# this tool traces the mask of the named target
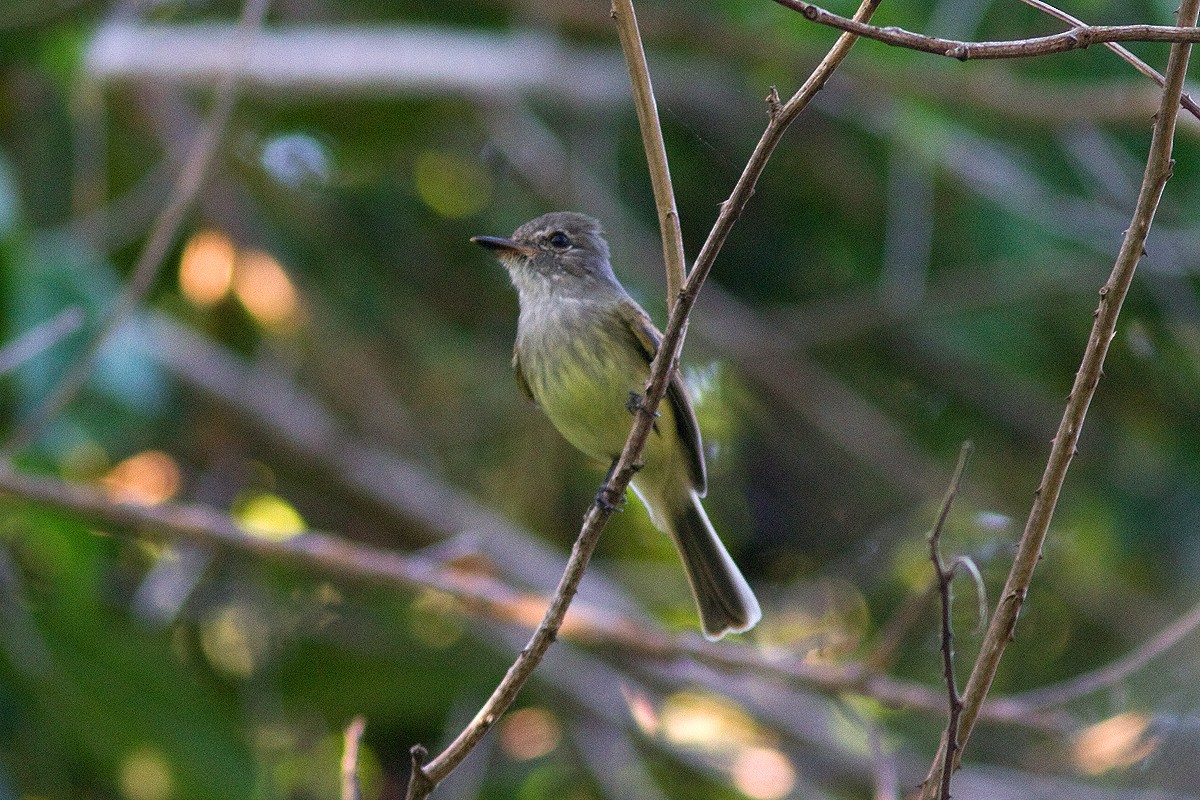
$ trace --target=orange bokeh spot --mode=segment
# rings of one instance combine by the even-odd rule
[[[105,474],[101,482],[109,496],[118,501],[152,505],[167,501],[177,494],[181,486],[181,473],[175,461],[166,453],[155,450],[148,450],[123,460]]]
[[[212,229],[196,233],[188,242],[183,251],[179,272],[180,289],[186,299],[195,305],[204,307],[212,305],[222,299],[230,291],[236,250],[233,241],[223,233]]]
[[[294,285],[278,261],[266,251],[250,249],[238,254],[234,270],[233,287],[235,295],[251,315],[260,323],[267,326],[284,326],[295,320],[298,306],[298,297]]]

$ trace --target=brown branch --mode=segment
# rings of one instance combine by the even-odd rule
[[[237,71],[230,66],[215,87],[215,102],[207,124],[196,134],[178,179],[155,223],[134,267],[132,276],[102,320],[83,352],[66,370],[56,385],[42,401],[16,428],[0,450],[0,457],[8,457],[31,443],[48,423],[63,411],[84,385],[91,373],[101,350],[144,298],[154,282],[187,212],[206,179],[236,103]],[[227,63],[236,64],[247,52],[255,30],[260,29],[267,10],[268,0],[246,0],[238,25],[237,35]]]
[[[943,500],[933,529],[929,537],[930,556],[934,569],[941,602],[941,647],[943,663],[943,674],[947,692],[949,715],[945,736],[947,741],[957,744],[959,722],[962,706],[955,675],[952,618],[951,587],[957,568],[957,561],[949,569],[945,566],[940,553],[940,540],[952,505],[959,491],[972,446],[968,441],[962,446],[958,462]],[[953,758],[958,748],[950,747],[946,751],[941,768],[940,789],[942,798],[950,799],[950,785],[953,772]]]
[[[610,14],[615,23],[627,66],[658,215],[666,274],[668,305],[673,305],[685,279],[685,259],[680,224],[660,122],[648,67],[632,0],[614,0]]]
[[[1197,604],[1149,640],[1125,656],[1096,669],[1059,683],[1015,695],[1009,699],[1032,707],[1047,708],[1056,707],[1093,693],[1113,686],[1131,675],[1165,652],[1200,627],[1200,604]]]
[[[960,60],[1020,58],[1055,54],[1111,42],[1152,42],[1191,43],[1200,41],[1200,28],[1193,26],[1170,26],[1145,24],[1122,26],[1100,26],[1078,25],[1070,30],[1055,34],[1018,40],[969,42],[922,35],[896,27],[880,27],[837,15],[802,0],[773,0],[778,4],[800,13],[810,21],[890,45],[953,58]]]
[[[49,477],[26,475],[0,463],[0,497],[24,501],[128,531],[137,536],[160,536],[206,548],[229,550],[310,570],[317,574],[411,590],[434,590],[455,598],[469,614],[497,622],[535,628],[545,606],[544,595],[518,590],[496,578],[455,568],[423,556],[382,550],[326,533],[311,531],[280,541],[249,534],[227,515],[209,507],[172,503],[149,506],[114,501],[93,487]],[[602,646],[636,657],[670,663],[685,657],[725,672],[753,674],[770,680],[802,685],[827,695],[860,694],[887,706],[938,715],[945,706],[941,696],[931,689],[876,674],[854,664],[838,667],[809,663],[800,655],[790,659],[766,655],[756,648],[730,643],[711,643],[693,634],[672,634],[643,621],[612,612],[603,606],[575,602],[559,633],[583,645]],[[999,699],[988,704],[982,716],[989,721],[1057,733],[1073,728],[1073,721],[1063,714],[1047,713],[1014,699]]]
[[[1118,316],[1141,257],[1158,204],[1174,165],[1170,154],[1191,45],[1182,42],[1172,46],[1166,72],[1167,79],[1153,129],[1143,181],[1132,218],[1108,281],[1100,290],[1100,300],[1089,339],[1066,406],[1011,569],[964,693],[958,742],[944,741],[922,787],[922,798],[929,800],[937,796],[936,772],[948,749],[958,749],[954,759],[957,764],[990,688],[1004,650],[1013,636],[1017,617],[1029,587],[1087,412],[1100,379],[1104,360],[1114,335]],[[1200,0],[1185,0],[1179,11],[1179,25],[1195,26]]]
[[[1133,67],[1140,73],[1154,81],[1160,87],[1165,87],[1165,77],[1160,73],[1125,47],[1114,42],[1104,42],[1105,46]],[[1078,27],[1087,25],[1080,19],[1075,17],[1043,0],[1021,0],[1026,4],[1068,24]],[[1200,121],[1200,107],[1186,92],[1181,95],[1181,103],[1196,119]]]

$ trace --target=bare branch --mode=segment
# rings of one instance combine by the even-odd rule
[[[1112,42],[1152,42],[1191,43],[1200,41],[1200,29],[1193,26],[1136,25],[1120,26],[1100,26],[1078,25],[1070,30],[1055,34],[1019,40],[969,42],[922,35],[896,27],[880,27],[834,14],[804,0],[774,0],[778,4],[798,12],[810,21],[890,45],[962,60],[1022,58],[1055,54]]]
[[[61,312],[53,318],[39,325],[0,348],[0,375],[10,372],[56,345],[81,327],[84,320],[84,314],[78,306],[72,306]]]
[[[922,798],[929,800],[937,796],[936,772],[950,750],[957,750],[953,758],[957,764],[991,685],[1004,650],[1012,639],[1017,617],[1027,592],[1090,404],[1100,379],[1104,360],[1114,335],[1118,316],[1144,249],[1155,212],[1172,171],[1173,138],[1190,51],[1190,44],[1173,44],[1168,63],[1166,83],[1152,133],[1144,177],[1133,215],[1108,281],[1100,290],[1100,300],[1090,335],[1039,486],[1012,567],[963,696],[963,706],[958,741],[943,740],[939,752],[922,787]],[[1195,25],[1200,0],[1186,0],[1179,10],[1179,24],[1187,28]]]
[[[661,127],[647,62],[638,27],[632,0],[614,0],[611,13],[618,32],[628,69],[659,220],[666,274],[668,305],[673,305],[685,279],[685,259],[680,224]]]
[[[957,686],[954,667],[953,633],[951,615],[952,606],[951,585],[955,575],[955,566],[948,568],[944,565],[940,552],[940,541],[949,512],[959,491],[966,466],[972,451],[971,443],[967,442],[962,445],[958,462],[942,502],[934,527],[929,536],[930,557],[933,564],[941,603],[941,647],[943,663],[943,673],[948,698],[949,716],[945,735],[948,742],[958,743],[958,726],[962,705]],[[956,746],[947,749],[941,768],[940,786],[941,796],[944,800],[950,799],[950,785],[953,772],[953,757],[956,751]]]
[[[179,177],[140,254],[130,279],[92,337],[87,347],[36,409],[19,424],[0,451],[0,456],[8,457],[33,441],[45,426],[67,406],[86,382],[103,347],[146,295],[158,274],[186,213],[204,182],[236,102],[236,71],[231,69],[223,74],[215,89],[215,103],[208,122],[196,135]],[[244,58],[255,30],[260,29],[268,6],[267,0],[246,0],[239,23],[235,47],[226,53],[229,63],[235,63]]]
[[[1099,668],[1059,683],[1022,693],[1011,698],[1034,707],[1046,708],[1059,706],[1101,690],[1114,686],[1165,652],[1200,627],[1200,604],[1197,604],[1153,637],[1125,656]]]

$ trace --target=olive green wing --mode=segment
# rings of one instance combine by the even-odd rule
[[[686,453],[693,487],[702,498],[706,493],[706,472],[699,428],[686,388],[677,370],[672,376],[664,401],[670,404],[677,431]],[[631,302],[629,307],[622,306],[620,312],[649,364],[657,353],[663,336],[644,311]]]
[[[528,399],[536,405],[537,404],[532,391],[526,378],[516,350],[514,349],[512,360],[512,365],[514,372],[514,376],[519,389]]]

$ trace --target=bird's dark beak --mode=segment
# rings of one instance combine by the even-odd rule
[[[500,255],[508,254],[531,258],[537,253],[533,248],[502,237],[484,236],[475,236],[470,239],[471,242],[491,250],[499,251]]]

